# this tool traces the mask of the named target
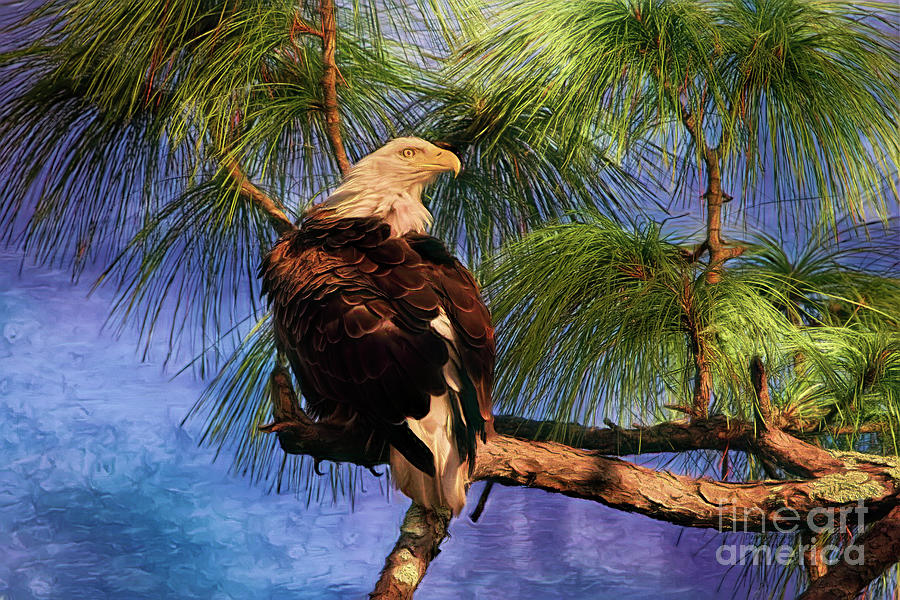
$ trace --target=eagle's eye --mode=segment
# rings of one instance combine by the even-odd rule
[[[416,150],[412,148],[406,148],[401,151],[401,154],[403,157],[408,159],[414,157],[416,153]]]

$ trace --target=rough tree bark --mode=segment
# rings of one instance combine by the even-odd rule
[[[424,576],[429,564],[438,553],[440,544],[446,536],[451,516],[449,510],[430,510],[414,502],[407,512],[400,528],[401,534],[392,551],[386,559],[385,564],[374,590],[369,597],[373,600],[405,600],[410,598]]]
[[[338,69],[335,61],[336,39],[336,29],[335,12],[333,0],[321,0],[320,7],[324,71],[321,78],[321,83],[324,94],[324,103],[326,122],[326,130],[334,155],[342,174],[346,175],[350,168],[350,163],[345,150],[341,133],[340,118],[337,90]]]
[[[808,589],[797,600],[853,600],[867,587],[869,583],[900,559],[900,507],[894,507],[888,514],[871,526],[856,542],[863,547],[862,564],[857,565],[842,561],[829,568],[827,572],[814,580]]]
[[[531,487],[599,502],[612,507],[687,526],[754,531],[803,519],[814,508],[851,506],[861,499],[870,510],[884,512],[897,505],[900,488],[900,460],[854,453],[835,455],[778,430],[753,435],[753,425],[741,424],[733,429],[745,432],[741,437],[732,432],[728,434],[737,446],[769,456],[781,465],[808,475],[807,479],[730,483],[657,471],[592,450],[587,450],[558,443],[523,439],[499,434],[478,445],[474,480],[490,480],[507,485]],[[387,462],[387,452],[382,448],[368,448],[363,441],[345,436],[339,428],[311,422],[298,406],[275,409],[276,422],[262,429],[277,433],[282,449],[288,453],[309,455],[316,459],[350,462],[366,466]],[[290,376],[282,369],[273,376],[273,384],[280,386]],[[275,397],[296,401],[292,391]],[[278,417],[290,414],[297,420],[278,422]]]

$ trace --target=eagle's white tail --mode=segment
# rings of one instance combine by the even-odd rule
[[[461,461],[453,440],[452,425],[452,414],[449,402],[457,402],[452,390],[445,394],[431,397],[431,405],[429,413],[421,420],[407,419],[411,431],[430,448],[435,458],[435,477],[433,478],[419,470],[406,460],[399,452],[392,448],[390,460],[392,476],[395,485],[406,495],[426,507],[449,507],[455,517],[462,511],[466,500],[467,465]]]

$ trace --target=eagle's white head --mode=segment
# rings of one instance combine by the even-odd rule
[[[341,184],[317,209],[329,209],[343,217],[377,217],[391,225],[392,235],[398,236],[411,232],[423,233],[432,220],[431,213],[422,205],[421,196],[424,187],[433,182],[440,173],[451,170],[457,175],[461,168],[460,160],[455,154],[420,138],[410,137],[400,137],[392,140],[354,165]]]

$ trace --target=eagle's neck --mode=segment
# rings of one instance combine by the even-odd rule
[[[421,195],[426,183],[410,182],[408,186],[394,179],[389,183],[384,183],[378,178],[355,176],[352,171],[347,178],[320,207],[332,210],[341,217],[350,218],[378,218],[390,226],[392,236],[401,236],[411,232],[424,233],[433,220],[432,216],[422,203]]]

